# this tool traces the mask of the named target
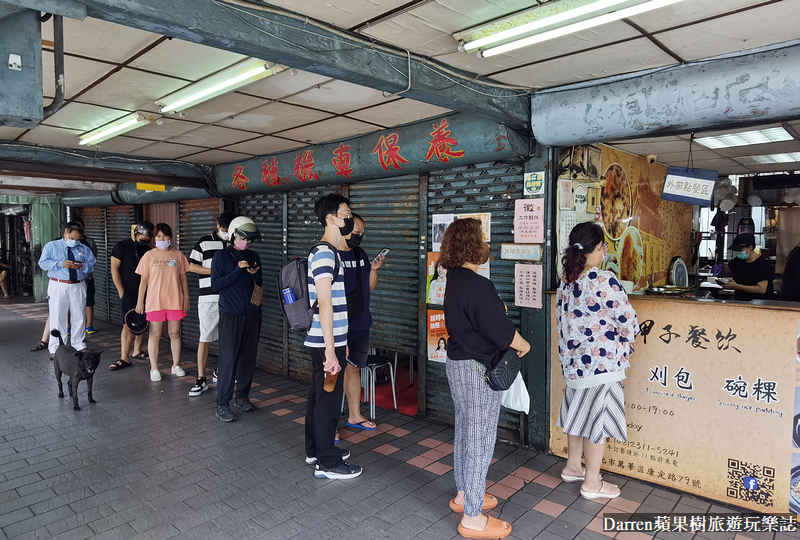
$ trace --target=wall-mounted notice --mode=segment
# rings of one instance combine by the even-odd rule
[[[545,174],[544,171],[524,173],[524,197],[540,196],[544,195],[544,184]]]
[[[501,244],[501,259],[535,261],[541,261],[541,245],[535,244],[505,244]]]
[[[543,199],[517,199],[515,203],[514,228],[514,243],[536,243],[541,244],[544,240],[544,204]]]
[[[491,241],[491,213],[472,213],[468,214],[459,214],[455,217],[458,219],[472,218],[481,221],[482,229],[484,236],[484,241],[489,242]]]
[[[455,218],[454,214],[432,214],[432,252],[440,252],[441,243],[445,230]]]
[[[559,190],[559,209],[571,210],[574,208],[573,183],[571,179],[561,179],[558,184]]]
[[[446,328],[444,316],[444,312],[439,310],[428,310],[428,323],[427,338],[428,360],[432,361],[445,363],[447,355],[447,346],[449,339],[449,335]]]
[[[515,268],[515,304],[519,307],[542,308],[542,288],[543,268],[541,265],[516,263]]]

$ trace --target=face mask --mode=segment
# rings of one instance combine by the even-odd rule
[[[740,251],[736,252],[736,257],[740,259],[746,259],[750,256],[749,255],[746,251]]]
[[[343,219],[344,223],[344,227],[339,227],[340,234],[343,236],[347,236],[353,231],[354,227],[354,220],[351,216],[350,218]]]
[[[220,231],[222,230],[218,231],[218,236],[224,241],[228,241],[230,240],[230,236],[228,232],[226,231]]]
[[[364,236],[353,233],[349,239],[346,239],[346,245],[352,249],[354,249],[359,246]]]
[[[68,247],[72,248],[76,247],[79,243],[79,241],[72,239],[65,239],[66,243]]]
[[[251,241],[239,239],[238,239],[234,242],[235,248],[241,251],[241,250],[245,250],[249,248],[251,244]]]
[[[169,248],[171,244],[171,240],[167,240],[161,241],[156,240],[156,247],[160,249],[165,250]]]
[[[138,245],[143,247],[148,245],[149,244],[149,240],[148,240],[141,239],[137,241]]]

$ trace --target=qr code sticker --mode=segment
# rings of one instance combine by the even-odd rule
[[[728,458],[728,475],[729,485],[727,489],[727,496],[742,501],[752,502],[767,507],[774,507],[774,492],[775,472],[774,468],[754,464],[739,460]]]

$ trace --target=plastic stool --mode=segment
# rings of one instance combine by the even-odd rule
[[[375,390],[376,370],[382,367],[389,367],[394,406],[394,410],[397,411],[397,406],[395,388],[395,379],[394,370],[391,362],[384,356],[373,354],[367,356],[366,370],[369,374],[369,389],[370,411],[370,420],[374,422],[376,417],[375,408]]]

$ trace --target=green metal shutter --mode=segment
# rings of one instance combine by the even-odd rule
[[[220,212],[220,200],[215,198],[183,201],[178,202],[178,215],[179,221],[176,233],[176,246],[188,259],[197,240],[201,237],[212,233],[215,229],[216,220]],[[187,275],[189,284],[190,310],[187,316],[183,319],[181,327],[183,346],[193,349],[197,349],[200,335],[198,316],[198,311],[199,275],[189,271]],[[210,351],[214,354],[218,354],[218,342],[213,342],[210,347]]]
[[[276,285],[276,278],[283,261],[283,207],[284,195],[279,193],[243,196],[239,201],[239,213],[253,219],[261,234],[261,240],[252,244],[251,249],[257,252],[261,260],[264,293],[262,300],[262,323],[257,360],[257,365],[273,373],[282,375],[286,374],[286,363],[285,344],[287,331],[279,301]]]
[[[110,254],[117,242],[131,237],[131,228],[134,224],[133,207],[129,205],[115,206],[106,208],[107,222],[107,254],[104,258],[104,267],[108,277],[108,286],[107,291],[97,287],[97,304],[107,299],[109,322],[119,325],[120,315],[120,299],[110,275]]]
[[[488,162],[433,172],[429,175],[428,194],[428,234],[431,230],[432,214],[491,212],[491,251],[494,259],[490,264],[491,279],[508,309],[508,315],[516,327],[520,329],[520,309],[514,305],[514,261],[500,259],[500,247],[502,243],[513,243],[513,223],[515,200],[522,197],[523,181],[523,165]],[[427,363],[426,375],[427,418],[454,424],[453,405],[443,363]],[[520,413],[501,408],[498,437],[508,440],[520,440]],[[433,249],[429,240],[427,250]]]
[[[110,273],[110,254],[111,250],[106,241],[105,208],[99,207],[81,209],[81,217],[84,221],[86,234],[96,242],[97,248],[97,261],[93,273],[95,288],[95,299],[94,318],[109,322],[108,301],[107,302],[109,286],[116,296],[116,291]],[[112,322],[119,323],[118,315]]]
[[[352,204],[352,209],[365,219],[365,237],[362,246],[371,258],[375,256],[385,247],[391,250],[380,270],[378,285],[371,295],[370,308],[374,323],[370,333],[371,346],[418,356],[419,284],[419,215],[420,193],[419,176],[414,175],[353,184],[349,186],[349,198]]]
[[[311,247],[318,242],[324,233],[324,228],[320,223],[314,211],[314,206],[317,199],[330,193],[341,193],[341,185],[316,187],[289,192],[287,199],[288,231],[288,253],[289,259],[296,257],[307,257]],[[307,349],[303,344],[305,337],[305,332],[288,331],[288,376],[294,379],[309,382],[311,378],[311,363]]]

